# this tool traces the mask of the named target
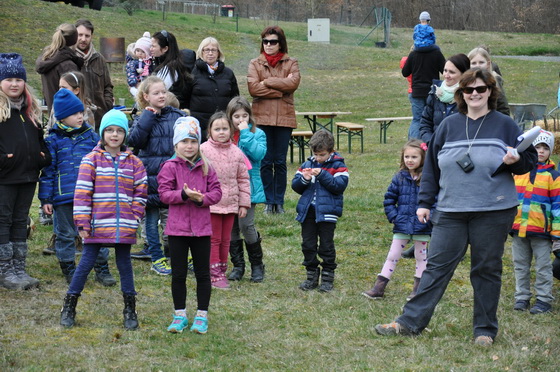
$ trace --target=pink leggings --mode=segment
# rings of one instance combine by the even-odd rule
[[[401,256],[402,251],[410,241],[409,239],[393,239],[391,247],[380,275],[388,279],[390,279]],[[427,265],[427,242],[419,241],[414,241],[414,245],[416,265],[415,277],[420,278]]]

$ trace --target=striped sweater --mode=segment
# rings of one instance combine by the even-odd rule
[[[513,224],[512,233],[516,234],[520,237],[538,237],[548,239],[560,239],[560,172],[557,171],[554,163],[550,159],[546,164],[542,163],[538,163],[536,168],[530,172],[522,175],[518,175],[514,177],[519,203],[518,212]]]
[[[90,236],[83,241],[87,243],[109,243],[132,244],[136,243],[136,232],[139,220],[143,217],[147,196],[147,183],[146,172],[143,164],[129,149],[118,153],[115,159],[106,151],[97,145],[94,150],[83,158],[80,167],[74,197],[74,221],[78,229],[89,232]]]

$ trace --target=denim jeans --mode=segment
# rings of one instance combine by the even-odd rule
[[[7,244],[10,242],[25,242],[27,239],[27,222],[29,211],[34,195],[36,186],[36,182],[29,183],[8,185],[0,185],[0,244]]]
[[[99,253],[102,244],[84,244],[82,256],[74,274],[67,293],[80,295],[83,290],[89,274],[93,268]],[[130,254],[131,244],[115,244],[115,249],[116,263],[120,276],[122,294],[136,295],[133,272]]]
[[[316,222],[316,215],[314,206],[312,204],[308,209],[307,214],[302,224],[302,251],[304,258],[303,265],[308,269],[316,269],[320,265],[328,271],[333,271],[337,268],[336,259],[336,252],[334,242],[334,232],[336,227],[336,223],[326,222]],[[319,260],[317,256],[322,259],[322,264]]]
[[[403,314],[395,320],[417,335],[428,325],[436,306],[442,297],[456,269],[466,252],[469,243],[471,247],[471,265],[470,278],[474,293],[473,333],[475,337],[483,335],[494,338],[498,331],[497,309],[501,288],[502,258],[506,237],[511,228],[516,211],[516,207],[504,210],[483,212],[461,212],[453,213],[436,211],[432,218],[433,228],[428,257],[427,267],[422,276],[417,294],[404,307]]]
[[[145,212],[145,222],[146,240],[148,245],[148,249],[150,253],[152,262],[154,262],[164,257],[164,255],[161,248],[159,228],[160,212],[158,207],[146,207]]]
[[[411,103],[412,113],[413,118],[409,128],[408,139],[421,138],[420,133],[420,125],[423,111],[426,104],[426,97],[413,97],[409,94],[409,99]]]
[[[528,300],[532,297],[531,290],[531,264],[534,256],[535,260],[535,277],[534,288],[537,299],[551,305],[554,298],[552,294],[553,282],[551,251],[552,243],[550,239],[539,238],[535,237],[529,238],[522,238],[514,236],[512,246],[512,252],[516,283],[515,300]]]
[[[258,126],[266,133],[267,147],[267,151],[265,156],[261,163],[261,176],[266,199],[266,204],[274,204],[283,205],[285,192],[287,187],[287,153],[292,132],[292,128],[275,126]]]
[[[75,255],[76,251],[75,240],[79,235],[73,219],[73,203],[54,206],[53,225],[56,236],[55,245],[55,250],[57,258],[60,262],[71,262],[75,261]],[[106,262],[108,258],[109,252],[108,248],[101,248],[97,260],[98,263]]]

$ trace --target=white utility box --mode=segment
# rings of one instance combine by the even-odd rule
[[[308,42],[315,42],[330,43],[330,18],[316,18],[314,19],[308,19]]]

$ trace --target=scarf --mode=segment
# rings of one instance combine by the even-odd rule
[[[268,63],[271,67],[275,67],[280,60],[281,60],[284,55],[285,54],[280,52],[275,55],[269,55],[265,52],[263,52],[263,54],[265,57]]]
[[[96,53],[94,46],[91,43],[90,47],[86,53],[79,49],[76,49],[76,54],[84,60],[84,65],[87,67],[90,60],[94,53]]]
[[[217,62],[213,65],[206,64],[208,69],[208,71],[212,76],[215,73],[219,66],[218,62]]]
[[[441,85],[442,86],[437,87],[436,90],[436,95],[441,102],[448,104],[453,102],[454,100],[454,94],[457,89],[459,85],[459,83],[457,83],[452,86],[447,86],[446,82],[444,80]]]
[[[79,128],[72,127],[62,123],[61,121],[58,121],[57,124],[58,127],[65,132],[70,133],[74,131]]]
[[[21,95],[21,96],[16,99],[14,99],[10,98],[10,102],[11,108],[21,111],[22,108],[24,103],[24,94]]]

